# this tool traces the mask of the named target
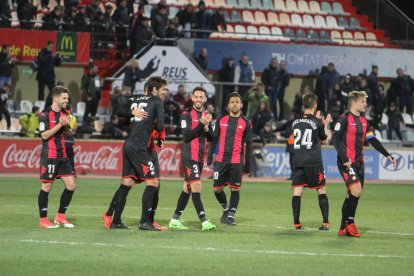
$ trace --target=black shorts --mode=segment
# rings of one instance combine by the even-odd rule
[[[126,148],[124,144],[123,151],[123,161],[122,178],[131,178],[138,182],[142,182],[142,181],[155,179],[157,178],[155,170],[155,166],[153,160],[153,156],[146,150],[141,150],[135,149],[130,146]]]
[[[53,158],[41,157],[41,162],[42,164],[40,172],[40,178],[41,182],[48,183],[53,183],[56,178],[60,178],[63,176],[74,176],[74,171],[71,164],[69,159],[67,157],[61,158]]]
[[[292,188],[301,186],[306,187],[310,189],[318,189],[324,187],[326,182],[324,171],[324,169],[322,165],[318,165],[320,166],[308,167],[296,167],[293,169],[292,182]]]
[[[215,165],[213,177],[214,181],[213,187],[218,187],[227,186],[227,185],[231,188],[239,189],[241,187],[243,172],[243,164],[239,163],[236,164],[232,163],[228,163],[216,162]]]
[[[348,188],[353,185],[360,183],[362,188],[363,188],[364,184],[364,163],[361,162],[352,164],[351,168],[347,169],[342,163],[342,161],[338,159],[337,162],[338,168],[341,175],[345,182],[345,183]]]
[[[182,160],[182,162],[184,170],[184,179],[187,184],[189,184],[193,182],[198,181],[201,179],[201,176],[203,168],[203,163],[191,160]]]

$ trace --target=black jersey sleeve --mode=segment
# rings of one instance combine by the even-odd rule
[[[212,142],[210,143],[207,160],[207,164],[210,165],[212,164],[212,159],[214,151],[216,147],[217,143],[220,133],[220,121],[221,117],[219,117],[216,121],[214,131],[212,137]]]
[[[333,139],[333,143],[337,152],[343,163],[343,164],[349,161],[349,159],[346,154],[346,145],[345,141],[347,121],[346,114],[344,117],[340,117],[337,121],[334,127]]]
[[[161,100],[157,99],[155,109],[155,117],[156,123],[154,128],[158,131],[160,132],[161,131],[164,129],[164,108],[163,104]]]
[[[246,173],[250,173],[250,163],[252,151],[252,128],[251,124],[249,120],[245,119],[246,121],[246,126],[243,139],[244,140],[246,144],[246,148],[245,159],[244,167],[243,171]]]
[[[194,139],[194,138],[198,137],[198,135],[204,131],[204,124],[199,121],[198,126],[191,130],[192,122],[191,118],[188,112],[185,112],[181,117],[180,121],[183,134],[183,141],[187,143]]]
[[[213,129],[210,123],[209,126],[209,131],[205,133],[205,135],[207,139],[207,141],[212,141],[213,139]]]

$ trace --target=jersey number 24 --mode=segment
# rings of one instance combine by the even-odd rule
[[[294,149],[300,149],[302,145],[302,147],[306,147],[306,149],[311,149],[312,147],[312,129],[305,129],[303,136],[300,129],[294,129]]]

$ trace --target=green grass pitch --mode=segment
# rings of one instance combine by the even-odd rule
[[[236,218],[237,226],[233,227],[219,224],[221,209],[213,194],[210,181],[204,181],[202,197],[207,217],[218,226],[215,231],[203,232],[190,199],[187,209],[183,216],[184,224],[191,228],[187,231],[144,232],[137,229],[141,206],[142,185],[135,186],[129,195],[123,219],[132,229],[109,231],[104,228],[101,217],[119,184],[119,180],[98,179],[77,179],[78,187],[66,216],[76,225],[76,229],[38,229],[37,197],[40,186],[38,179],[30,178],[0,178],[0,275],[154,275],[368,275],[411,275],[414,261],[414,185],[381,185],[367,184],[358,207],[356,223],[362,234],[362,238],[338,237],[337,232],[345,189],[343,184],[329,184],[327,189],[330,205],[331,231],[322,232],[317,230],[322,222],[316,192],[306,190],[303,196],[301,218],[302,224],[309,229],[305,231],[292,230],[291,191],[289,184],[273,183],[244,183],[241,192],[241,199]],[[171,217],[181,190],[182,181],[162,181],[157,221],[166,226]],[[49,218],[53,219],[63,187],[61,182],[57,181],[49,197]]]

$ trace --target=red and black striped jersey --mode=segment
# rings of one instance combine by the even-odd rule
[[[341,160],[343,164],[349,161],[349,159],[352,163],[359,162],[363,162],[363,148],[365,140],[368,140],[375,137],[371,130],[370,132],[368,122],[365,117],[361,116],[357,116],[349,112],[348,112],[340,116],[334,127],[333,142],[338,154],[338,156]]]
[[[212,140],[212,129],[210,125],[208,133],[204,129],[205,125],[200,122],[202,115],[208,113],[198,111],[192,107],[183,112],[180,119],[182,132],[183,132],[183,145],[182,160],[192,160],[200,163],[204,163],[204,158],[207,144],[207,140]]]
[[[218,143],[218,151],[216,161],[240,164],[240,163],[245,165],[245,171],[250,168],[250,159],[252,139],[252,129],[250,121],[243,116],[237,117],[232,117],[228,114],[217,119],[214,131],[213,138],[212,149],[214,149]],[[246,156],[244,156],[245,149],[244,148],[246,145]],[[210,150],[210,154],[212,154],[214,150]]]
[[[65,137],[64,133],[65,129],[70,126],[65,126],[60,129],[55,135],[47,140],[42,140],[42,157],[53,158],[63,157],[67,157],[65,143]],[[55,112],[49,107],[48,107],[39,114],[39,132],[41,133],[45,131],[49,130],[56,126],[59,122],[59,118],[63,116],[69,116],[65,111]]]

